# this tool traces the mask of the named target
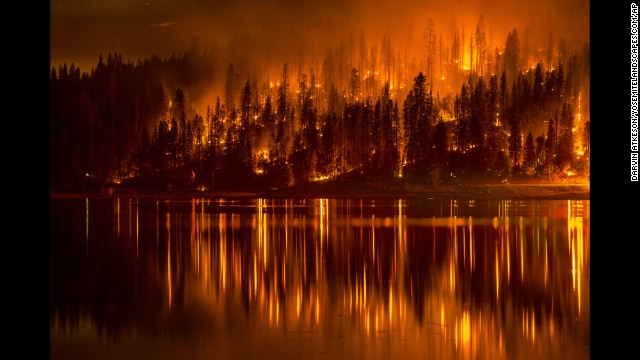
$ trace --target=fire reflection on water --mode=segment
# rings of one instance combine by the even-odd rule
[[[211,319],[224,318],[241,308],[234,321],[247,321],[250,328],[275,331],[286,338],[290,332],[316,334],[316,341],[327,343],[326,337],[348,338],[361,351],[372,354],[386,346],[395,354],[464,358],[589,357],[589,201],[547,202],[540,206],[528,206],[509,200],[491,204],[489,214],[473,216],[468,203],[457,200],[438,205],[440,210],[425,216],[405,199],[383,204],[366,200],[343,200],[323,199],[300,201],[259,199],[245,203],[220,200],[192,199],[184,212],[185,203],[157,200],[149,215],[138,210],[145,200],[128,201],[128,207],[121,208],[119,198],[114,205],[117,237],[135,242],[134,262],[145,261],[156,264],[152,277],[165,295],[165,314],[202,303]],[[89,204],[86,200],[86,236],[89,240]],[[135,231],[121,232],[121,217],[124,226],[135,227]],[[141,226],[149,218],[154,223]]]

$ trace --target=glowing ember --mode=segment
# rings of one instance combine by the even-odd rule
[[[320,182],[325,181],[330,179],[330,177],[326,175],[324,176],[315,176],[312,181],[315,182]]]

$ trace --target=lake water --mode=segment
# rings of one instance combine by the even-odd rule
[[[143,198],[85,199],[50,199],[50,359],[341,359],[590,359],[590,201],[525,200],[477,201],[412,199],[389,201],[320,199],[302,200],[236,200]]]

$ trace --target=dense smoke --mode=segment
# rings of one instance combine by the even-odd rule
[[[541,51],[549,47],[550,38],[559,52],[558,42],[562,39],[570,49],[579,50],[583,43],[589,42],[589,2],[584,0],[521,2],[506,1],[475,1],[457,0],[445,2],[410,0],[399,2],[388,0],[375,1],[351,0],[342,1],[246,0],[233,1],[209,0],[170,1],[166,0],[91,2],[81,0],[51,1],[51,67],[73,63],[87,74],[95,67],[99,54],[120,53],[125,60],[137,61],[155,55],[169,57],[194,47],[211,54],[214,70],[212,78],[200,79],[207,86],[194,86],[202,89],[189,94],[189,101],[201,112],[215,101],[215,96],[223,96],[224,75],[229,64],[233,64],[240,79],[250,78],[259,82],[277,78],[284,63],[288,63],[294,74],[307,73],[313,68],[317,75],[328,52],[342,46],[348,50],[351,63],[359,68],[374,49],[380,53],[383,39],[387,36],[397,63],[415,61],[420,71],[425,53],[425,27],[432,18],[434,32],[445,49],[449,48],[455,33],[462,38],[462,46],[468,47],[469,38],[483,16],[488,50],[504,49],[506,37],[511,30],[518,29],[521,45],[526,39],[532,47]],[[449,84],[455,90],[460,84]],[[166,88],[170,93],[176,89]]]

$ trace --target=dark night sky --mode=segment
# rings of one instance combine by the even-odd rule
[[[485,0],[456,0],[445,2],[410,0],[401,1],[391,0],[239,0],[235,1],[213,0],[116,0],[106,1],[84,0],[51,0],[50,66],[74,62],[86,73],[97,63],[98,53],[120,52],[125,60],[147,57],[153,53],[167,57],[174,51],[178,53],[188,48],[192,37],[197,36],[204,48],[214,43],[224,46],[233,34],[262,32],[266,29],[282,29],[290,35],[303,28],[306,37],[290,42],[310,42],[316,45],[334,43],[347,36],[349,31],[357,33],[363,32],[367,37],[379,42],[383,34],[388,34],[397,41],[406,40],[410,27],[420,37],[426,19],[432,17],[438,30],[445,32],[462,23],[468,35],[482,13],[490,31],[503,47],[507,32],[515,27],[521,32],[528,26],[534,36],[544,39],[551,30],[556,38],[563,36],[570,41],[589,42],[589,0],[543,0],[539,1]]]

